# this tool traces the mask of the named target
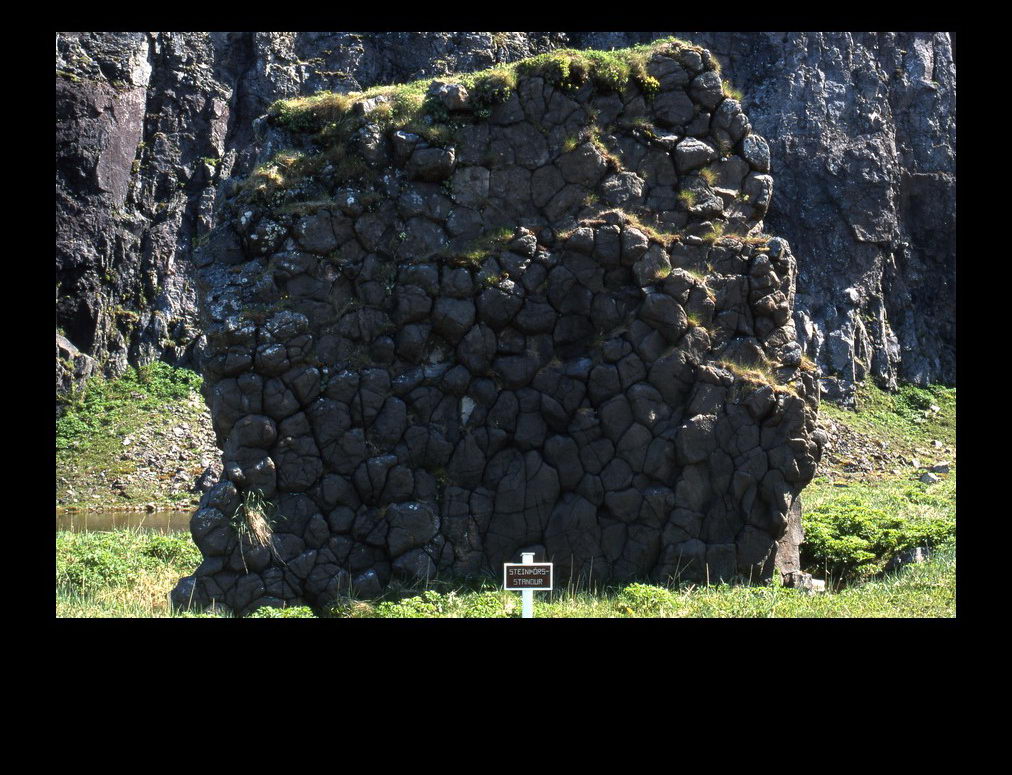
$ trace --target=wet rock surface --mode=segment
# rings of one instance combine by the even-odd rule
[[[395,576],[415,581],[442,575],[496,575],[525,549],[554,562],[560,579],[767,580],[777,567],[796,568],[797,497],[814,474],[826,438],[815,430],[820,387],[804,362],[792,314],[798,265],[786,240],[761,232],[773,185],[758,137],[737,101],[715,92],[713,60],[705,50],[658,49],[646,69],[661,87],[644,94],[633,80],[617,94],[585,83],[562,89],[535,75],[521,75],[509,99],[486,112],[471,109],[460,88],[434,87],[459,113],[452,138],[438,146],[370,121],[370,105],[352,107],[379,173],[353,190],[322,172],[305,186],[313,200],[226,198],[217,229],[197,255],[201,327],[206,332],[205,390],[224,464],[223,479],[204,496],[190,528],[205,562],[174,591],[178,601],[223,602],[240,613],[265,604],[302,601],[321,607],[346,593],[374,594]],[[234,518],[248,512],[250,493],[269,502],[270,545],[259,546]],[[266,122],[265,155],[301,140]]]
[[[214,198],[250,171],[259,149],[253,123],[275,99],[324,90],[351,91],[380,84],[483,68],[565,46],[606,49],[626,46],[673,34],[657,32],[487,33],[103,32],[56,35],[57,177],[57,328],[56,389],[67,390],[97,371],[116,376],[127,366],[158,358],[183,364],[199,362],[202,343],[190,257],[216,223]],[[678,122],[694,100],[708,112],[719,100],[718,82],[725,77],[744,92],[744,105],[755,132],[767,139],[742,145],[740,157],[757,173],[773,172],[777,179],[768,225],[805,257],[799,270],[794,311],[800,345],[824,371],[823,388],[832,400],[848,400],[853,382],[869,374],[888,387],[900,379],[922,383],[955,381],[955,48],[947,33],[810,33],[676,32],[710,49],[723,63],[723,74],[703,74],[684,84],[687,96],[667,95],[658,106],[663,121]],[[638,198],[635,178],[612,178],[601,194],[622,207]],[[556,209],[571,195],[543,176],[535,182],[534,198],[558,195]],[[466,106],[467,95],[448,89],[441,98],[451,111]],[[749,184],[752,197],[768,196],[767,184],[758,174]],[[714,130],[728,134],[731,118],[714,110]],[[594,174],[592,161],[582,161],[566,174]],[[740,165],[720,169],[722,179],[735,181]],[[675,141],[660,126],[655,140],[662,147]],[[685,79],[679,71],[660,75],[665,84]],[[466,229],[467,217],[459,214],[453,225]],[[410,153],[410,137],[400,143]]]

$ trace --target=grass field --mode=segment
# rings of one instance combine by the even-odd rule
[[[536,595],[536,615],[540,618],[629,618],[652,617],[678,618],[883,617],[952,617],[955,612],[955,555],[952,545],[939,549],[929,561],[834,593],[813,595],[775,585],[764,587],[728,586],[666,588],[639,583],[593,591],[562,590]],[[215,617],[215,613],[175,613],[170,610],[167,594],[179,577],[191,572],[199,557],[187,533],[163,535],[126,530],[103,533],[57,534],[57,616],[86,618],[133,617]],[[338,618],[503,618],[520,616],[520,595],[495,589],[436,584],[429,590],[392,589],[385,601],[348,601],[325,615]],[[256,618],[307,618],[316,616],[310,609],[302,607],[279,611],[262,608]]]

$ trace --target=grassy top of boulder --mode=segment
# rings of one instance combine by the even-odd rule
[[[271,122],[299,132],[324,132],[353,113],[353,105],[379,97],[386,97],[389,101],[369,114],[370,120],[400,128],[427,115],[435,119],[446,115],[441,105],[427,97],[428,87],[436,80],[461,84],[469,91],[475,112],[479,118],[488,116],[481,112],[506,101],[517,88],[518,76],[541,77],[547,82],[564,89],[577,89],[590,80],[599,90],[621,92],[633,82],[647,95],[656,92],[659,83],[647,73],[646,64],[651,56],[658,53],[683,61],[690,52],[701,59],[704,69],[719,71],[719,63],[705,48],[673,37],[628,48],[609,51],[562,49],[477,72],[422,79],[408,83],[376,86],[364,91],[347,93],[323,92],[311,96],[275,101],[266,114]]]
[[[242,185],[241,200],[268,202],[278,191],[285,191],[328,166],[334,178],[352,181],[370,177],[370,165],[346,142],[365,125],[375,126],[386,132],[402,131],[416,134],[433,147],[450,145],[459,125],[488,119],[496,106],[507,102],[517,89],[520,78],[537,77],[562,90],[574,92],[589,84],[598,91],[622,93],[633,87],[649,101],[659,90],[659,81],[648,73],[647,62],[656,54],[671,57],[694,70],[720,72],[719,62],[707,49],[670,36],[651,43],[612,51],[562,49],[477,72],[422,79],[408,83],[377,86],[357,93],[322,92],[314,95],[276,101],[269,107],[266,118],[269,125],[289,133],[294,147],[282,150],[256,169]],[[429,90],[434,82],[461,84],[468,92],[469,109],[465,114],[451,113]],[[740,99],[740,93],[724,81],[725,95]]]

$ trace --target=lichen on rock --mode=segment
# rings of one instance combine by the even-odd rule
[[[792,318],[797,263],[786,241],[762,233],[772,193],[768,148],[721,82],[714,57],[692,44],[668,40],[619,52],[559,51],[488,72],[349,95],[326,94],[276,104],[261,123],[264,163],[222,204],[222,224],[200,250],[198,292],[207,344],[204,384],[224,462],[224,479],[204,497],[190,529],[206,559],[174,592],[177,604],[223,602],[238,611],[299,601],[322,607],[346,593],[375,594],[393,578],[495,574],[524,549],[555,563],[560,579],[767,580],[778,566],[796,568],[796,497],[813,476],[823,445],[815,426],[819,386],[803,362]],[[271,548],[251,545],[234,516],[250,491],[271,505]]]

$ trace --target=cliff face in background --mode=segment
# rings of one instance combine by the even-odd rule
[[[57,158],[57,387],[64,390],[97,369],[111,375],[156,357],[185,364],[202,348],[194,300],[191,253],[212,226],[214,199],[232,177],[248,174],[257,154],[254,123],[276,99],[328,90],[351,91],[375,85],[484,68],[561,47],[618,48],[673,34],[710,48],[722,62],[724,76],[745,93],[743,103],[755,130],[769,141],[776,184],[767,222],[769,231],[786,236],[800,260],[795,315],[800,343],[826,374],[822,384],[830,397],[842,394],[836,376],[849,381],[871,373],[883,383],[955,381],[955,69],[947,33],[401,33],[220,33],[58,33],[56,40]]]

